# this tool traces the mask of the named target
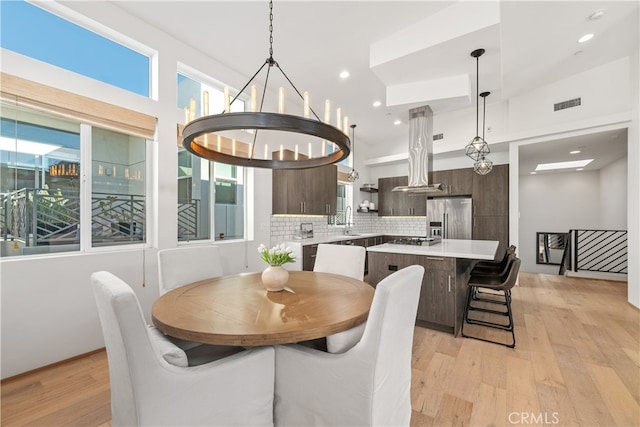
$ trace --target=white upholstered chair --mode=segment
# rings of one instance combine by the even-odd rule
[[[328,244],[319,244],[317,250],[315,262],[313,271],[339,274],[360,280],[364,280],[364,273],[366,253],[366,248],[359,246]]]
[[[327,244],[319,244],[318,247],[314,267],[314,272],[324,272],[337,274],[350,277],[359,280],[363,280],[365,267],[366,249],[360,246]],[[333,353],[338,353],[346,351],[358,342],[362,336],[366,322],[353,328],[327,337],[326,342],[327,351]]]
[[[180,286],[197,281],[215,277],[219,277],[223,275],[224,271],[221,260],[220,250],[218,246],[209,245],[207,246],[199,246],[164,249],[158,252],[158,262],[160,294],[161,295]]]
[[[131,287],[111,273],[99,271],[90,276],[106,345],[110,377],[112,426],[209,425],[273,425],[274,357],[274,347],[266,347],[247,350],[213,362],[189,368],[189,360],[186,353],[166,339],[163,334],[146,324],[137,298]]]
[[[411,414],[410,388],[411,384],[411,362],[414,328],[424,267],[413,265],[396,272],[382,280],[377,286],[365,330],[361,340],[352,349],[340,354],[332,354],[299,345],[276,346],[276,373],[274,415],[276,425],[289,426],[321,425],[326,426],[409,426]]]
[[[190,283],[210,278],[219,277],[224,274],[219,246],[203,246],[183,247],[160,250],[158,254],[159,287],[161,296],[171,290]],[[224,356],[243,349],[229,346],[216,346],[178,339],[173,337],[167,338],[182,349],[196,352],[195,348],[198,347],[198,352],[205,357],[211,358]]]

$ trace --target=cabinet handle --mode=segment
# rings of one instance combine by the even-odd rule
[[[449,275],[448,278],[448,292],[451,292],[451,275]]]
[[[431,260],[444,261],[444,258],[438,257],[433,257],[427,256],[426,258],[427,260]]]

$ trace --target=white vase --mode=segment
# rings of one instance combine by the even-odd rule
[[[289,274],[287,270],[281,266],[268,266],[263,272],[261,278],[263,284],[267,290],[274,292],[283,290],[288,280]]]

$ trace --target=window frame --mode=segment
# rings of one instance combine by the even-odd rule
[[[209,197],[211,208],[209,211],[209,238],[205,239],[191,239],[181,240],[176,236],[178,246],[187,245],[194,245],[212,243],[219,244],[248,241],[252,239],[252,228],[249,221],[253,217],[249,209],[253,209],[253,204],[250,200],[250,194],[254,194],[249,187],[254,185],[253,174],[248,170],[252,169],[238,166],[242,171],[243,193],[244,200],[243,219],[243,237],[238,239],[216,239],[215,232],[215,193],[216,173],[215,162],[210,162],[209,173]],[[178,61],[178,66],[176,72],[176,82],[179,74],[203,85],[211,87],[223,93],[225,87],[229,87],[233,97],[237,91],[224,83]],[[178,123],[178,136],[177,145],[178,149],[182,149],[182,131],[187,119],[186,114],[182,113],[184,123]],[[241,94],[235,102],[242,101],[244,109],[246,108],[248,97]],[[200,157],[190,154],[192,161],[196,160],[201,161]],[[210,115],[219,113],[210,111]],[[177,106],[175,107],[179,110],[184,110]],[[178,176],[176,176],[176,186],[178,181]],[[178,199],[177,189],[176,191],[176,199]],[[176,164],[177,169],[180,164]]]
[[[37,2],[29,0],[22,0],[26,3],[67,22],[132,51],[140,55],[148,58],[148,64],[147,75],[148,81],[147,94],[145,95],[83,73],[64,67],[18,52],[17,53],[62,69],[119,89],[138,96],[158,100],[158,75],[157,71],[158,63],[158,51],[107,26],[85,16],[55,1]]]
[[[80,211],[78,224],[79,228],[79,249],[57,252],[49,252],[0,257],[2,261],[28,258],[32,257],[67,256],[84,253],[120,251],[124,248],[133,250],[150,247],[155,238],[155,233],[149,231],[155,229],[155,222],[152,213],[155,197],[153,190],[152,160],[154,159],[155,139],[148,136],[151,130],[148,125],[154,123],[154,135],[156,118],[141,113],[53,88],[1,73],[1,81],[11,83],[0,87],[2,102],[79,124],[79,152],[80,170],[79,183]],[[91,167],[92,163],[91,136],[93,127],[144,139],[145,162],[144,173],[145,227],[143,240],[139,242],[127,242],[123,244],[112,244],[101,246],[93,246],[92,235],[92,184]],[[113,111],[116,118],[126,116],[128,121],[140,117],[148,129],[140,129],[136,132],[131,132],[127,123],[121,123],[109,116]],[[34,87],[43,89],[47,103],[33,98],[42,94],[38,91],[30,93],[31,98],[27,99],[20,97],[24,92],[29,93]],[[96,112],[102,110],[107,117],[93,117],[93,120],[86,120],[87,112]],[[64,106],[74,105],[80,110],[76,112]]]

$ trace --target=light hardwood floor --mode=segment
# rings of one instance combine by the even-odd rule
[[[512,290],[517,344],[515,349],[470,339],[456,338],[450,335],[422,328],[415,329],[412,384],[412,426],[545,426],[640,426],[640,311],[626,302],[626,283],[521,273],[518,286]],[[105,351],[100,352],[4,381],[1,387],[1,425],[6,426],[110,426],[108,366]],[[491,336],[500,338],[497,331]]]

